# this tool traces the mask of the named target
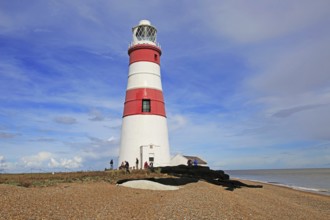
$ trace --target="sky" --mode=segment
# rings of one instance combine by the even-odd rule
[[[128,46],[132,39],[132,28],[143,19],[149,20],[158,30],[157,40],[162,48],[161,67],[162,81],[169,131],[170,150],[172,156],[178,154],[199,156],[206,161],[211,168],[224,170],[237,169],[322,168],[330,168],[330,2],[326,0],[249,1],[243,0],[229,1],[215,0],[191,1],[187,0],[179,1],[170,0],[128,1],[100,0],[96,1],[36,0],[25,1],[13,0],[0,0],[0,173],[90,170],[103,170],[108,167],[110,159],[118,160],[122,117],[128,74]]]

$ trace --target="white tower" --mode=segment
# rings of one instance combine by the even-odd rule
[[[127,89],[124,107],[119,160],[119,164],[124,161],[128,161],[131,167],[136,166],[136,157],[139,161],[138,168],[141,168],[146,161],[149,163],[152,162],[154,166],[165,166],[170,164],[170,159],[167,122],[165,110],[165,106],[162,89],[160,70],[160,61],[161,51],[160,47],[156,41],[156,36],[157,32],[156,28],[152,26],[148,20],[141,20],[138,26],[132,28],[133,36],[133,40],[128,50],[129,58],[129,68]]]

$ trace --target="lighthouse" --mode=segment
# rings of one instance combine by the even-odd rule
[[[132,41],[128,49],[129,61],[128,80],[123,115],[119,158],[118,164],[128,160],[130,167],[141,168],[145,162],[154,166],[165,166],[170,164],[170,155],[168,135],[167,121],[165,109],[165,105],[162,88],[160,69],[160,59],[162,51],[156,40],[157,34],[157,29],[147,20],[141,20],[137,26],[132,28]],[[139,162],[136,164],[137,158]]]

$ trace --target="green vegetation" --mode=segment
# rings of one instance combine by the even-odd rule
[[[97,182],[101,181],[108,182],[114,184],[119,180],[123,179],[127,179],[159,177],[166,175],[159,172],[151,172],[148,170],[132,170],[130,175],[123,170],[108,170],[104,171],[69,172],[47,173],[34,173],[12,174],[0,174],[0,184],[6,184],[25,187],[45,187],[52,186],[57,184],[66,183],[71,183],[78,182],[82,183],[87,182]]]

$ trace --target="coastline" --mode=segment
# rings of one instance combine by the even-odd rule
[[[322,195],[328,197],[330,197],[330,192],[326,191],[322,189],[312,188],[298,186],[290,185],[274,182],[269,182],[265,181],[248,179],[240,178],[232,178],[230,179],[237,180],[244,182],[249,182],[252,184],[267,184],[273,186],[282,187],[294,190],[301,192],[304,192],[313,194]]]
[[[0,195],[2,199],[0,206],[0,219],[120,219],[124,218],[133,219],[327,219],[330,214],[330,196],[301,191],[262,182],[263,188],[252,188],[242,187],[231,191],[223,187],[201,181],[180,186],[180,190],[170,191],[144,190],[124,187],[102,181],[97,182],[65,183],[47,187],[33,187],[29,188],[0,184]],[[245,184],[254,184],[258,182],[239,179]]]
[[[227,170],[232,179],[248,180],[264,184],[268,183],[273,185],[286,187],[301,191],[305,191],[313,193],[321,194],[330,196],[330,168],[292,168],[290,169],[267,169]]]

